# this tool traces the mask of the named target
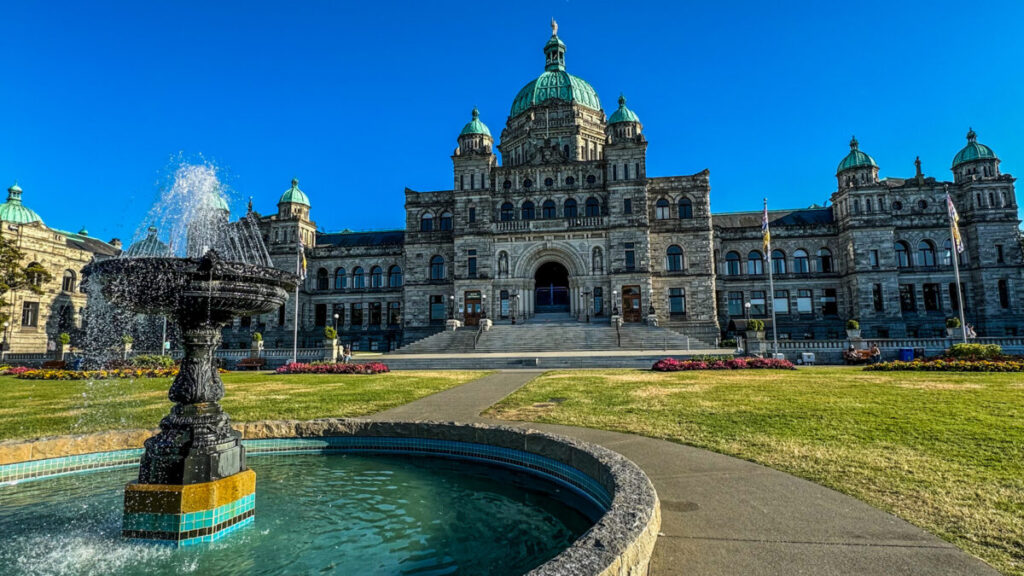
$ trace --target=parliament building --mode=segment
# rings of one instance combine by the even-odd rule
[[[566,71],[566,46],[555,31],[543,48],[543,72],[516,93],[498,143],[476,109],[459,134],[452,156],[452,189],[436,191],[405,190],[405,228],[391,231],[323,233],[311,219],[311,202],[295,180],[280,198],[276,214],[259,217],[276,265],[295,271],[301,242],[309,271],[299,300],[300,345],[318,346],[325,326],[337,326],[342,341],[364,350],[389,350],[441,330],[450,315],[473,327],[484,316],[497,323],[559,316],[605,322],[617,311],[625,322],[645,322],[654,314],[659,325],[708,344],[729,333],[742,330],[748,318],[768,319],[773,304],[780,339],[843,338],[846,319],[858,319],[865,338],[944,337],[946,319],[959,314],[945,196],[949,192],[958,210],[966,252],[957,255],[966,317],[981,336],[1016,336],[1024,329],[1024,270],[1013,176],[999,172],[1000,159],[970,131],[965,146],[953,156],[951,182],[922,174],[920,160],[909,178],[879,178],[879,164],[853,138],[837,169],[830,205],[769,212],[773,253],[762,254],[761,212],[711,213],[710,172],[665,177],[647,174],[644,126],[622,95],[609,117],[592,85]],[[246,347],[250,333],[261,330],[268,346],[291,346],[293,308],[290,302],[275,315],[242,319],[225,332],[228,347]],[[767,267],[774,274],[774,294],[768,292]]]

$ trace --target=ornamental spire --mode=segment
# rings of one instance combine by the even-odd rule
[[[851,150],[858,150],[859,143],[856,138],[855,136],[851,136],[850,146]]]
[[[558,26],[556,21],[552,18],[551,22],[552,34],[549,40],[545,45],[544,50],[546,58],[545,71],[565,71],[565,63],[564,58],[566,46],[557,36],[557,32]]]
[[[558,25],[556,21],[552,16],[551,21],[551,23],[550,23],[552,31],[552,36],[557,36],[558,26]]]
[[[967,134],[967,138],[968,142],[975,142],[976,140],[976,134],[972,127],[969,127],[969,130]]]

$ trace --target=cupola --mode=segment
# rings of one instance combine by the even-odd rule
[[[836,174],[840,189],[857,186],[870,185],[878,182],[878,166],[873,158],[859,149],[859,143],[856,138],[852,137],[850,143],[850,151],[838,166]]]
[[[279,217],[284,218],[298,217],[304,219],[308,219],[310,207],[310,202],[307,196],[298,186],[298,178],[293,178],[291,182],[291,187],[284,192],[278,201]]]
[[[638,117],[633,111],[626,106],[626,99],[624,95],[620,94],[618,101],[618,108],[609,119],[606,130],[608,136],[611,143],[615,143],[628,141],[632,141],[640,137],[642,126]]]
[[[7,201],[0,205],[0,221],[8,222],[16,224],[43,223],[41,217],[33,210],[22,204],[22,190],[16,182],[8,189],[8,196]]]
[[[951,169],[954,174],[955,182],[959,183],[965,181],[998,177],[1000,172],[998,168],[1000,161],[992,149],[985,145],[977,142],[977,135],[971,127],[967,134],[967,145],[958,152],[953,160]]]
[[[493,138],[488,128],[479,118],[480,114],[478,109],[475,106],[472,111],[472,119],[464,126],[459,135],[457,140],[459,145],[455,152],[456,155],[463,155],[479,153],[490,154],[493,146]]]

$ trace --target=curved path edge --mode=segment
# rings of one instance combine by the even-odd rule
[[[481,413],[545,371],[516,370],[495,373],[471,382],[374,415],[369,419],[438,420],[526,427],[586,441],[615,451],[637,464],[653,483],[661,505],[661,529],[650,565],[650,576],[703,575],[857,575],[870,574],[938,576],[996,576],[999,572],[959,548],[899,518],[856,499],[820,485],[748,461],[676,443],[629,434],[567,426],[480,418]]]

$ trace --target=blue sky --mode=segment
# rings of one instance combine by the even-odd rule
[[[713,211],[757,210],[764,195],[773,207],[800,207],[824,201],[835,187],[834,173],[853,133],[881,167],[881,176],[910,177],[919,154],[926,174],[944,179],[970,125],[1001,158],[1003,172],[1017,173],[1024,164],[1024,34],[1024,2],[868,1],[850,2],[527,2],[508,3],[264,2],[5,2],[0,9],[0,183],[4,189],[18,178],[28,204],[52,227],[76,230],[85,224],[94,236],[129,238],[142,222],[178,153],[215,161],[233,192],[236,213],[252,195],[258,210],[268,214],[294,175],[312,199],[314,220],[325,230],[394,228],[403,226],[403,189],[450,189],[454,140],[475,104],[495,135],[500,133],[517,90],[543,70],[543,49],[552,15],[567,46],[567,70],[594,85],[609,116],[621,91],[643,121],[648,141],[648,173],[653,176],[687,174],[710,168]]]

